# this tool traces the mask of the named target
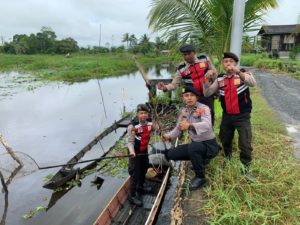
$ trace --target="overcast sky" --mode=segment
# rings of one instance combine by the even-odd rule
[[[37,33],[42,26],[47,26],[52,28],[59,38],[73,37],[81,46],[94,45],[98,45],[99,41],[99,26],[102,25],[102,33],[101,46],[108,42],[117,45],[121,44],[121,40],[124,33],[128,32],[139,37],[145,32],[153,38],[158,35],[152,32],[148,28],[148,23],[147,16],[149,12],[151,0],[47,0],[0,0],[0,36],[3,36],[6,41],[10,40],[14,34],[24,34]],[[279,0],[279,6],[276,10],[272,10],[265,16],[266,24],[295,24],[300,13],[300,0]]]

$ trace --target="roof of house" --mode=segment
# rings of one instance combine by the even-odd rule
[[[273,34],[288,34],[295,33],[296,31],[300,32],[299,31],[300,24],[295,24],[291,25],[263,25],[260,30],[259,29],[258,35]]]

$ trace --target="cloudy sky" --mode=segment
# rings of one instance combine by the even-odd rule
[[[147,14],[149,13],[151,0],[53,0],[49,1],[35,0],[0,0],[0,36],[4,37],[4,40],[9,41],[14,34],[28,34],[38,32],[42,26],[47,26],[52,28],[56,33],[59,38],[74,37],[81,46],[94,45],[98,45],[99,39],[99,28],[101,23],[102,33],[101,46],[108,42],[118,46],[121,42],[123,34],[127,32],[134,34],[138,37],[145,33],[149,35],[153,38],[158,35],[152,32],[148,28]],[[265,17],[266,24],[295,24],[300,13],[300,0],[279,0],[279,7],[275,10],[270,11]]]

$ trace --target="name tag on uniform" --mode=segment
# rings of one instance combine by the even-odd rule
[[[234,85],[240,85],[241,81],[240,83],[240,78],[236,78],[238,79],[234,79]]]
[[[206,66],[204,62],[200,62],[199,65],[200,68],[205,68]]]

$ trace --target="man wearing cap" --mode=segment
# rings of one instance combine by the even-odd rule
[[[199,94],[199,102],[206,104],[210,108],[212,116],[212,123],[214,123],[214,96],[209,97],[205,97],[203,93],[203,86],[205,79],[205,73],[211,76],[217,73],[208,56],[204,55],[196,56],[196,52],[193,46],[188,44],[183,46],[179,49],[185,61],[184,63],[178,66],[175,76],[171,83],[167,84],[167,85],[160,81],[157,85],[158,89],[165,91],[170,91],[176,89],[183,80],[185,86],[193,86]]]
[[[147,155],[144,154],[148,152],[148,146],[150,139],[151,131],[156,128],[149,120],[149,114],[150,110],[147,105],[143,104],[139,104],[137,107],[137,111],[136,116],[128,127],[128,146],[129,152],[131,156],[129,159],[128,171],[131,178],[130,189],[130,193],[128,199],[130,203],[141,207],[143,203],[141,198],[141,194],[152,191],[148,187],[144,187],[145,176],[149,165],[149,160]],[[138,155],[143,154],[145,155]]]
[[[192,141],[191,143],[180,145],[178,147],[166,151],[166,158],[173,160],[191,160],[195,176],[191,182],[190,189],[193,190],[203,187],[207,185],[207,181],[205,178],[205,167],[209,162],[213,158],[218,154],[219,149],[212,126],[211,119],[211,114],[208,106],[198,102],[199,93],[192,86],[188,86],[183,89],[183,93],[182,95],[185,106],[180,113],[176,127],[168,133],[161,136],[164,141],[170,141],[176,139],[183,132],[187,132]]]
[[[247,72],[243,69],[238,70],[237,65],[239,58],[234,53],[226,52],[223,57],[222,65],[225,72],[217,76],[210,75],[206,76],[204,87],[204,96],[210,96],[217,92],[218,92],[223,112],[219,135],[224,149],[225,156],[230,160],[232,153],[232,143],[235,129],[237,130],[239,135],[238,144],[240,151],[240,159],[244,166],[242,171],[247,177],[249,181],[254,180],[249,173],[249,168],[252,158],[252,133],[250,120],[250,116],[252,108],[252,100],[251,102],[249,87],[255,87],[256,82],[253,76],[250,72]]]

